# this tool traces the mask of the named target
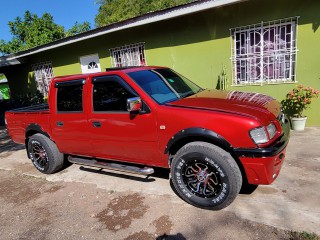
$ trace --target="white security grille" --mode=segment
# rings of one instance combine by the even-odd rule
[[[113,67],[117,67],[136,66],[144,66],[146,65],[145,52],[145,47],[144,43],[139,43],[135,44],[127,45],[110,49],[111,58],[112,64]]]
[[[296,34],[297,23],[298,17],[272,21],[266,23],[262,22],[261,23],[248,26],[231,29],[232,41],[232,46],[231,59],[233,67],[233,85],[252,84],[276,83],[289,82],[295,82],[296,80],[295,74],[297,49]]]
[[[34,64],[32,65],[32,69],[34,73],[37,89],[46,97],[48,94],[50,83],[51,80],[54,76],[53,72],[52,63],[50,62],[41,62],[43,63]]]

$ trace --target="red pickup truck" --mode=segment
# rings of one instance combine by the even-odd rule
[[[48,174],[53,173],[61,169],[66,158],[71,162],[93,167],[104,168],[146,175],[154,173],[153,167],[169,168],[175,192],[184,200],[197,207],[217,210],[228,206],[236,197],[243,183],[255,185],[272,183],[279,174],[285,155],[286,147],[289,140],[289,121],[280,109],[280,104],[271,97],[256,93],[248,93],[237,91],[224,91],[203,89],[169,68],[159,67],[130,67],[109,69],[105,72],[91,74],[56,77],[51,80],[48,104],[22,108],[6,112],[5,118],[10,136],[15,142],[26,144],[28,156],[39,171]]]

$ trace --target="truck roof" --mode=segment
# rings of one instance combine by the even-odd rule
[[[76,79],[74,78],[86,78],[93,75],[96,76],[104,75],[104,73],[109,72],[122,72],[126,73],[144,70],[157,69],[161,68],[165,68],[166,67],[156,66],[126,66],[128,67],[123,67],[105,68],[107,69],[103,72],[90,73],[82,74],[74,74],[70,75],[58,76],[53,78],[53,81],[58,81],[63,79],[64,81]]]

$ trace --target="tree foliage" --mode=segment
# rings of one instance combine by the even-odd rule
[[[69,36],[85,31],[90,30],[90,25],[87,21],[80,25],[77,21],[74,25],[69,31],[65,31],[64,27],[60,25],[55,23],[51,14],[45,12],[40,18],[36,14],[32,14],[30,11],[26,11],[23,18],[18,17],[8,23],[10,30],[13,37],[12,40],[7,42],[3,40],[0,40],[0,52],[3,54],[8,54],[16,52],[21,51],[41,45]]]
[[[159,10],[187,3],[192,2],[192,0],[100,0],[95,3],[100,4],[99,11],[95,18],[95,23],[96,27],[100,27],[131,18],[153,11]]]
[[[70,36],[78,34],[84,32],[89,31],[91,28],[90,23],[86,21],[81,24],[82,23],[75,22],[75,24],[66,32],[66,36]]]

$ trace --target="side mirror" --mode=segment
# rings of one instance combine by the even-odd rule
[[[138,111],[141,110],[142,104],[141,98],[139,97],[134,97],[132,98],[128,98],[127,101],[127,111],[132,112]]]

